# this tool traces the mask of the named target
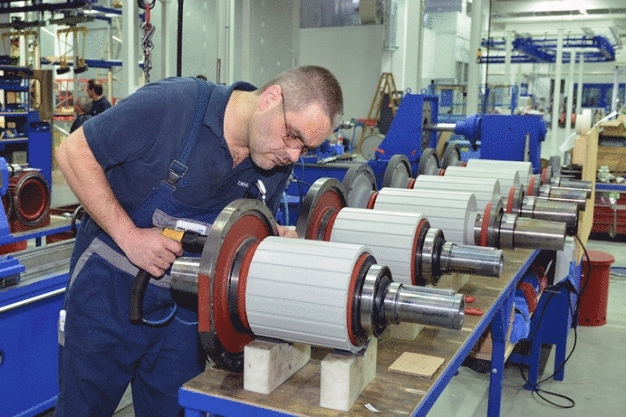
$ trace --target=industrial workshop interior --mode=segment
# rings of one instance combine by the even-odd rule
[[[626,2],[619,0],[0,0],[0,192],[4,209],[0,215],[0,417],[293,416],[426,416],[431,417],[624,416],[626,359]]]

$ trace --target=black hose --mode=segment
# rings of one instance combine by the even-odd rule
[[[130,321],[135,324],[140,323],[143,319],[143,302],[146,290],[150,280],[152,277],[146,270],[140,270],[136,276],[131,289],[130,296]]]
[[[78,205],[72,214],[71,219],[71,231],[73,236],[76,237],[77,235],[78,230],[77,225],[76,223],[78,219],[81,219],[85,212],[82,205]]]

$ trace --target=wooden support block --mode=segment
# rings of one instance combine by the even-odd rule
[[[311,355],[311,349],[310,345],[302,344],[293,344],[285,342],[278,342],[256,339],[244,347],[244,390],[266,394],[270,393],[288,379],[306,364],[309,362]]]
[[[347,353],[329,353],[321,362],[320,406],[337,410],[348,411],[365,388],[374,378],[376,374],[377,344],[377,339],[372,338],[364,352],[356,355]]]
[[[441,276],[437,284],[437,288],[441,288],[453,290],[458,292],[469,280],[469,275],[457,273],[452,273],[454,274],[449,274]]]
[[[394,372],[417,376],[423,378],[431,378],[434,374],[441,366],[445,361],[445,359],[438,357],[409,352],[405,352],[388,368],[390,372]]]

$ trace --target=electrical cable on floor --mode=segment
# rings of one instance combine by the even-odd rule
[[[540,380],[533,387],[524,374],[523,368],[520,367],[520,374],[528,386],[531,386],[531,394],[537,396],[549,404],[558,408],[567,409],[575,407],[575,401],[571,398],[564,395],[542,389],[538,386],[543,383],[548,381],[561,371],[569,360],[576,349],[577,341],[577,326],[574,326],[574,340],[572,349],[558,369],[554,371],[551,375]],[[585,291],[591,276],[591,262],[585,246],[579,237],[574,235],[583,249],[584,255],[587,260],[587,275],[580,293],[574,288],[571,292],[576,294],[577,298],[574,309],[572,309],[571,301],[569,304],[572,320],[576,319],[578,315],[582,296]],[[545,397],[549,395],[566,400],[570,404],[566,405],[558,404]],[[556,293],[551,293],[540,314],[538,323],[541,323],[543,316],[552,297]],[[533,335],[529,340],[533,340],[539,327],[538,324]]]
[[[626,267],[618,266],[612,266],[610,270],[610,274],[618,277],[625,278],[626,276]]]

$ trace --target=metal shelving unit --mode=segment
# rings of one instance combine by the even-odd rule
[[[40,120],[39,111],[30,108],[30,80],[32,73],[28,67],[0,66],[0,92],[2,96],[2,107],[0,113],[0,120],[4,120],[4,125],[0,133],[0,156],[5,157],[10,163],[27,163],[31,167],[40,169],[47,181],[51,185],[51,169],[52,165],[51,156],[51,136],[49,123]],[[26,161],[21,161],[16,152],[26,152]]]

